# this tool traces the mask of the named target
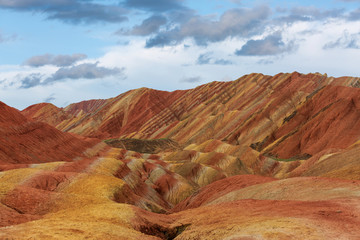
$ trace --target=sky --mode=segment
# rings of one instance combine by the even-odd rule
[[[143,87],[169,91],[192,88],[213,81],[230,81],[253,72],[274,75],[281,72],[320,73],[335,77],[346,76],[360,77],[360,0],[304,0],[300,1],[264,0],[102,0],[0,0],[0,101],[20,110],[38,102],[50,102],[59,107],[84,100],[114,97],[128,90]]]

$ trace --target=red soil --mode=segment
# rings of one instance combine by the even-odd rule
[[[327,86],[301,107],[293,118],[286,124],[281,127],[278,131],[274,133],[274,138],[278,139],[296,130],[294,134],[288,137],[274,148],[269,154],[282,158],[289,158],[306,154],[313,155],[324,150],[334,148],[342,149],[346,148],[358,140],[360,136],[360,89],[337,86]]]
[[[76,174],[77,173],[69,172],[41,172],[41,174],[39,174],[33,177],[24,183],[23,186],[25,186],[46,191],[56,191],[56,190],[62,183],[66,183],[66,184],[70,183],[72,176],[73,178]]]
[[[3,164],[1,165],[0,166],[0,172],[4,171],[13,170],[11,169],[25,168],[29,167],[30,164]]]
[[[50,103],[39,103],[41,104],[36,104],[29,107],[21,111],[22,114],[28,118],[33,120],[47,123],[52,126],[55,126],[65,120],[69,118],[70,116],[69,114],[63,111],[63,109],[57,107]]]
[[[1,203],[13,209],[22,214],[26,214],[37,215],[37,216],[45,214],[47,212],[47,208],[46,204],[50,202],[50,201],[57,193],[49,191],[33,188],[22,186],[18,186],[13,190],[8,193],[5,198],[1,200]]]
[[[96,160],[97,160],[97,157],[93,157],[91,158],[83,158],[76,161],[71,162],[67,162],[58,167],[55,171],[60,172],[70,172],[79,173],[84,171],[88,167]]]
[[[155,183],[156,188],[154,189],[162,196],[163,196],[171,190],[177,183],[177,179],[169,172],[168,174],[165,174],[160,177]]]
[[[57,161],[70,161],[79,156],[82,156],[84,151],[95,144],[91,142],[84,141],[70,134],[62,132],[47,124],[29,120],[25,117],[17,110],[0,103],[0,164],[3,165],[12,164],[37,163]]]
[[[172,209],[173,212],[177,212],[182,211],[187,209],[196,208],[201,206],[215,199],[228,193],[239,189],[258,184],[262,183],[269,182],[277,180],[273,178],[253,175],[240,175],[226,178],[221,180],[219,180],[199,189],[197,193],[189,197],[177,205]]]
[[[35,220],[41,218],[41,216],[32,215],[28,214],[24,214],[19,212],[18,211],[4,205],[0,204],[0,227],[2,227],[14,225],[26,222]]]
[[[83,111],[85,113],[92,113],[104,105],[107,101],[108,100],[102,99],[97,99],[95,100],[90,100],[84,101],[77,103],[71,104],[64,109],[67,113],[74,115],[76,115],[81,111]]]

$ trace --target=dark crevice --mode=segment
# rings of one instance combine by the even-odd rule
[[[0,203],[7,207],[19,213],[20,214],[25,214],[25,213],[21,211],[14,207],[8,205],[3,202]]]
[[[289,137],[290,137],[295,134],[299,131],[299,127],[298,129],[296,129],[292,131],[284,136],[280,138],[281,139],[277,141],[271,148],[267,150],[264,154],[266,154],[270,152],[284,141]]]
[[[135,151],[141,153],[148,153],[155,154],[161,151],[172,150],[181,150],[182,148],[177,142],[171,139],[166,138],[160,139],[143,139],[128,138],[124,139],[110,139],[103,141],[107,144],[112,147]]]
[[[266,137],[262,140],[264,141],[253,143],[251,144],[250,147],[255,150],[259,152],[261,152],[264,148],[265,147],[266,147],[265,143],[268,141],[269,137],[269,136]]]
[[[306,160],[312,157],[312,155],[307,153],[297,155],[287,158],[278,158],[280,157],[276,154],[273,154],[269,152],[264,154],[263,155],[263,156],[268,157],[273,159],[273,160],[286,162],[302,160]]]
[[[287,117],[285,117],[282,124],[286,124],[285,123],[290,121],[297,113],[297,110],[294,111],[294,112]]]
[[[326,86],[322,86],[324,87],[321,87],[317,89],[310,94],[306,97],[306,102],[309,100],[321,90]]]
[[[310,120],[314,119],[315,118],[320,114],[327,110],[329,108],[334,104],[340,101],[339,99],[338,101],[331,103],[323,108],[318,112],[311,117]]]
[[[140,226],[140,232],[144,233],[144,234],[158,237],[162,239],[169,240],[175,239],[175,238],[183,232],[186,228],[190,226],[190,224],[186,224],[178,226],[171,228],[167,228],[163,226],[156,224],[152,224],[154,225],[146,225]]]

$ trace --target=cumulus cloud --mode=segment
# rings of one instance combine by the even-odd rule
[[[356,21],[360,20],[360,8],[357,9],[349,13],[348,20],[352,21]]]
[[[211,59],[211,55],[212,53],[210,52],[206,52],[208,53],[200,54],[197,60],[197,64],[201,65],[205,64],[209,64]]]
[[[187,39],[191,39],[195,40],[196,44],[205,46],[211,43],[220,42],[228,38],[238,38],[247,39],[255,35],[262,35],[267,28],[283,28],[290,24],[294,24],[298,22],[305,22],[324,21],[337,18],[342,19],[355,20],[360,19],[360,9],[354,11],[350,13],[340,8],[325,10],[312,6],[300,6],[289,9],[285,8],[280,9],[277,15],[273,15],[269,6],[265,5],[249,8],[235,8],[225,11],[220,17],[199,15],[190,9],[180,9],[174,10],[170,13],[162,13],[167,17],[167,21],[158,19],[152,17],[143,21],[143,23],[134,27],[132,31],[127,31],[133,35],[150,36],[146,42],[146,48],[171,46],[177,45],[183,42]]]
[[[33,73],[21,79],[20,80],[21,84],[20,88],[29,88],[41,85],[47,85],[52,84],[56,82],[63,81],[69,79],[73,80],[84,79],[100,79],[111,76],[119,75],[119,76],[123,75],[124,69],[122,68],[110,68],[99,66],[98,67],[98,63],[86,63],[78,65],[69,67],[64,67],[60,68],[54,73],[50,77],[44,78],[43,74],[37,73]]]
[[[289,9],[283,7],[277,16],[273,15],[269,6],[265,5],[258,6],[251,8],[233,8],[226,11],[219,17],[207,15],[199,15],[195,11],[183,6],[183,1],[175,0],[168,1],[164,0],[157,1],[153,0],[126,0],[125,6],[141,9],[152,12],[154,15],[146,19],[140,24],[127,31],[121,30],[116,33],[124,35],[149,36],[145,45],[146,48],[171,46],[179,45],[187,39],[195,40],[196,44],[204,46],[213,43],[223,41],[228,38],[238,38],[247,39],[255,35],[262,35],[265,29],[271,27],[278,27],[282,28],[288,24],[293,24],[297,22],[304,22],[321,21],[333,18],[349,19],[353,20],[360,19],[360,9],[347,14],[344,9],[337,9],[323,10],[319,8],[311,6],[300,6]],[[223,61],[218,61],[218,63],[226,63]]]
[[[196,76],[194,77],[189,77],[181,79],[181,82],[192,83],[196,83],[201,81],[201,77],[200,76]]]
[[[233,64],[233,62],[229,60],[221,59],[217,59],[212,57],[213,52],[209,52],[201,54],[200,54],[196,62],[199,65],[211,64],[218,65],[229,65]]]
[[[38,67],[48,65],[52,65],[60,67],[70,66],[77,62],[78,61],[87,58],[87,55],[79,53],[75,53],[77,54],[67,55],[58,55],[46,54],[42,55],[34,56],[26,60],[24,64],[30,66],[34,67]]]
[[[156,12],[162,12],[172,10],[177,10],[185,7],[182,5],[183,1],[184,0],[126,0],[124,4],[128,7],[141,9]]]
[[[54,101],[56,98],[55,99],[55,94],[53,93],[48,96],[49,97],[44,98],[43,102],[49,103]]]
[[[272,64],[275,62],[273,60],[267,59],[262,59],[257,62],[257,63],[263,65],[267,65]]]
[[[360,49],[360,33],[354,34],[350,34],[349,32],[345,31],[342,36],[337,39],[337,40],[326,43],[323,47],[323,49],[332,49],[336,48],[351,49]]]
[[[122,22],[128,20],[125,15],[128,11],[118,5],[107,5],[95,3],[91,3],[91,1],[85,0],[12,0],[0,0],[0,8],[4,8],[19,11],[28,11],[45,13],[48,19],[55,19],[74,24],[83,23],[106,22]]]
[[[57,19],[69,23],[77,24],[80,23],[93,23],[101,21],[106,22],[110,22],[114,23],[121,22],[128,20],[128,18],[124,14],[128,12],[124,9],[117,6],[109,6],[98,4],[79,4],[74,6],[74,8],[68,8],[64,10],[55,11],[48,16],[48,19]]]
[[[232,65],[233,63],[232,61],[224,59],[216,59],[214,62],[215,65]]]
[[[41,85],[41,81],[43,77],[43,75],[39,73],[32,73],[20,80],[21,83],[20,88],[24,88],[25,89],[33,87],[39,85]]]
[[[155,36],[147,40],[146,45],[147,48],[156,47],[162,47],[168,45],[175,45],[181,43],[186,38],[193,38],[198,45],[205,45],[209,42],[218,42],[230,37],[248,37],[257,33],[263,29],[265,21],[267,20],[270,15],[271,11],[268,6],[259,6],[252,9],[238,8],[229,10],[222,14],[219,20],[215,21],[203,16],[195,15],[187,17],[189,18],[184,22],[180,23],[177,27],[171,28],[160,32]]]
[[[158,31],[161,26],[167,23],[167,19],[164,17],[159,15],[155,15],[146,19],[139,25],[134,26],[133,29],[127,34],[132,35],[145,36],[149,35]]]
[[[286,44],[283,42],[282,38],[281,33],[277,32],[264,38],[265,39],[257,40],[251,40],[247,41],[245,45],[243,45],[241,49],[235,51],[235,55],[242,56],[259,56],[276,55],[294,50],[295,46],[294,42],[290,42]]]
[[[122,73],[123,70],[119,68],[109,68],[98,66],[98,63],[86,63],[75,66],[74,66],[67,68],[61,68],[54,73],[51,77],[47,79],[47,82],[52,82],[65,79],[79,79],[83,78],[88,79],[105,78],[104,77],[116,75]]]
[[[287,14],[276,19],[275,22],[284,22],[291,23],[301,21],[313,21],[325,19],[330,18],[340,18],[344,17],[344,9],[336,9],[326,10],[324,11],[316,7],[312,6],[298,6],[300,7],[295,7],[289,10],[280,8],[279,11]]]

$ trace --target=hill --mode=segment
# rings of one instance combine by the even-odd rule
[[[14,168],[18,166],[28,166],[25,164],[35,164],[59,161],[72,161],[76,158],[80,158],[85,156],[85,151],[100,141],[94,139],[89,139],[71,134],[62,132],[51,126],[45,123],[34,121],[29,119],[24,116],[17,110],[8,106],[0,101],[0,169],[4,170],[5,169]]]
[[[44,103],[31,106],[21,112],[2,104],[0,117],[1,139],[0,160],[7,166],[0,169],[0,239],[12,238],[57,239],[359,239],[360,163],[360,79],[352,77],[334,78],[319,74],[302,74],[295,72],[275,75],[251,74],[230,82],[213,82],[193,89],[169,92],[144,88],[132,90],[110,99],[84,101],[61,108]]]

